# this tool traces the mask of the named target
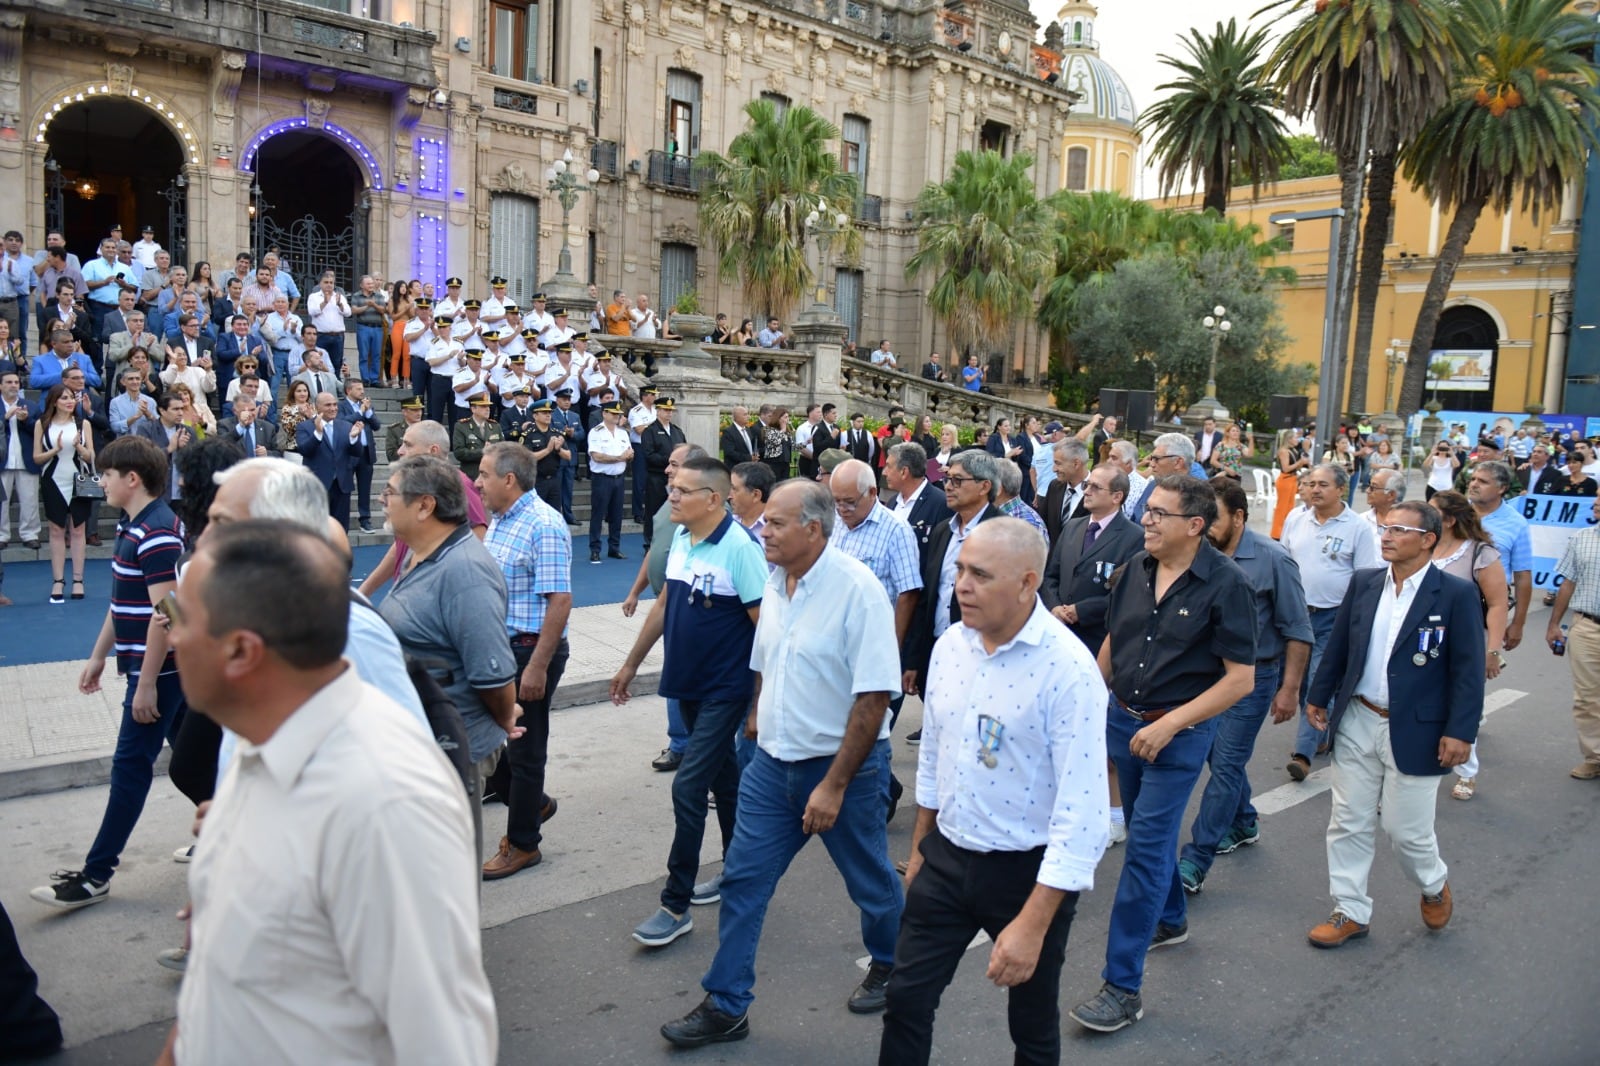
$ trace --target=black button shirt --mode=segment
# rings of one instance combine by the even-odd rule
[[[562,433],[553,429],[544,432],[534,427],[523,434],[521,443],[531,451],[537,452],[546,447],[552,438],[563,437]],[[561,468],[560,448],[539,459],[536,464],[536,478],[541,481],[557,476]]]
[[[1224,662],[1255,663],[1256,608],[1249,583],[1241,570],[1204,539],[1189,569],[1174,582],[1158,606],[1155,599],[1157,560],[1144,551],[1134,556],[1119,575],[1111,591],[1107,616],[1112,668],[1111,691],[1126,704],[1139,711],[1171,709],[1197,697],[1223,676]]]

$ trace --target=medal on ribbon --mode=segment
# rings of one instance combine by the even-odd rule
[[[978,721],[979,750],[978,755],[979,761],[986,767],[992,769],[996,767],[998,762],[997,755],[1004,732],[1004,724],[997,718],[990,715],[980,715]]]

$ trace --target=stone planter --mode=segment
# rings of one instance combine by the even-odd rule
[[[671,328],[681,339],[681,347],[669,358],[678,359],[712,358],[702,347],[702,339],[709,335],[715,326],[715,320],[711,315],[700,314],[678,313],[671,316]]]

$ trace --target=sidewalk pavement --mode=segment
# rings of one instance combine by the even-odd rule
[[[107,782],[119,724],[125,685],[109,664],[100,694],[82,695],[76,687],[82,661],[67,661],[0,668],[0,800]],[[555,709],[604,702],[608,697],[609,681],[628,653],[650,607],[647,601],[632,619],[624,617],[619,603],[573,609],[568,626],[572,654],[555,700]],[[643,662],[632,690],[636,696],[653,694],[662,666],[660,643]],[[165,772],[167,754],[164,750],[156,770]]]

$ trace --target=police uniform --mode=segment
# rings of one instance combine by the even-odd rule
[[[602,524],[609,522],[608,544],[610,557],[620,559],[625,558],[620,550],[620,534],[623,514],[622,499],[628,460],[595,461],[593,455],[617,456],[627,454],[632,448],[625,428],[611,428],[602,424],[589,432],[590,467],[592,478],[590,534],[591,563],[600,563],[600,544]],[[614,402],[602,410],[621,417],[624,411],[620,403]]]
[[[499,329],[504,326],[506,314],[504,299],[507,281],[504,277],[497,276],[490,279],[492,296],[482,302],[480,318],[486,327]]]
[[[544,331],[554,325],[554,318],[545,309],[544,305],[546,297],[544,293],[538,292],[533,295],[532,302],[534,306],[524,315],[524,327],[534,329],[535,338],[542,335]]]
[[[462,306],[459,290],[463,283],[462,279],[458,277],[449,277],[446,282],[447,295],[443,298],[436,301],[434,306],[435,316],[446,315],[453,318],[461,314]],[[458,290],[453,296],[448,294],[448,290],[453,287]]]
[[[414,395],[420,398],[426,396],[430,376],[427,358],[435,338],[431,315],[426,322],[419,314],[408,321],[403,331],[402,340],[407,345],[408,375]],[[432,301],[425,297],[420,297],[415,303],[417,311],[433,308]]]
[[[435,338],[428,351],[427,360],[429,368],[426,412],[428,419],[445,425],[451,417],[453,409],[453,380],[456,373],[464,364],[462,347],[448,336],[448,328],[454,324],[451,316],[435,316]],[[446,327],[444,334],[440,335],[438,327]]]
[[[673,450],[679,445],[686,443],[686,436],[680,427],[665,424],[659,420],[641,430],[640,454],[647,470],[646,477],[645,518],[650,521],[667,499],[667,479],[666,468]],[[656,405],[658,410],[674,411],[674,401],[669,397],[660,400]],[[646,543],[650,540],[651,527],[649,523],[645,527]]]
[[[630,409],[628,417],[630,436],[637,449],[641,441],[640,431],[657,421],[654,400],[659,391],[654,385],[646,385],[640,389],[641,401]],[[635,522],[645,526],[647,518],[644,508],[646,495],[646,471],[643,462],[635,465],[633,481],[633,496],[632,515]],[[648,396],[652,401],[648,406],[642,401]]]
[[[463,312],[461,316],[455,319],[452,329],[452,337],[468,351],[481,351],[486,347],[481,335],[485,325],[480,318],[466,312],[481,312],[481,301],[476,299],[465,300],[462,306]]]
[[[570,449],[564,444],[548,454],[537,459],[537,470],[535,491],[540,498],[559,512],[561,508],[561,471],[563,462],[561,453],[564,447],[570,453]],[[536,423],[521,436],[522,444],[534,453],[542,452],[552,439],[559,440],[564,438],[564,433],[556,429],[552,420],[551,428],[540,430]],[[550,411],[554,405],[552,400],[544,399],[536,402],[529,407],[530,414],[541,410]]]
[[[456,422],[452,435],[452,450],[464,474],[473,480],[477,477],[484,449],[489,444],[504,440],[500,424],[491,419],[481,424],[470,416]],[[486,410],[489,406],[488,394],[478,394],[470,402],[471,407]]]
[[[454,404],[456,408],[464,410],[473,398],[482,395],[489,401],[488,388],[488,374],[481,366],[481,353],[468,350],[463,353],[462,367],[453,376],[451,386],[454,396]],[[478,362],[478,366],[473,366],[471,362]]]

